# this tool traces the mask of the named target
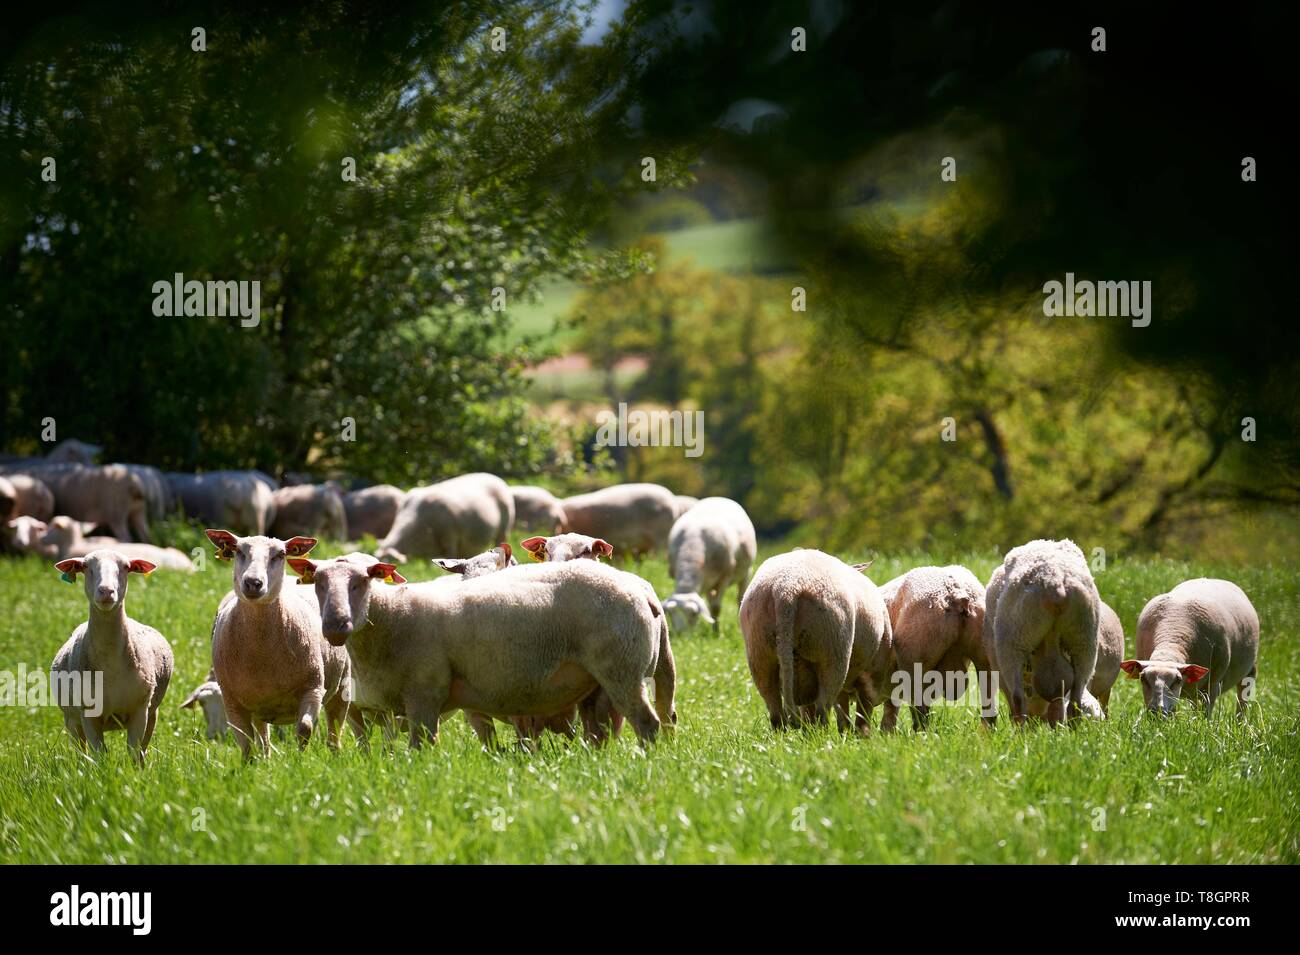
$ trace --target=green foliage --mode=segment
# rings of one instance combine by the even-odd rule
[[[178,705],[208,671],[211,616],[230,581],[226,564],[189,577],[159,573],[130,585],[129,611],[167,634],[174,646],[178,672],[162,706],[149,764],[139,771],[127,760],[121,733],[110,734],[109,754],[94,763],[75,753],[56,710],[0,706],[0,861],[7,863],[261,862],[601,862],[1296,863],[1300,770],[1294,738],[1300,730],[1300,626],[1294,566],[1245,569],[1217,563],[1156,561],[1116,561],[1096,577],[1103,598],[1118,610],[1131,643],[1136,615],[1147,598],[1202,573],[1236,579],[1256,603],[1263,625],[1258,705],[1243,726],[1225,703],[1210,723],[1183,711],[1169,724],[1139,720],[1141,692],[1125,679],[1114,689],[1110,722],[1054,732],[1041,726],[1015,732],[1004,719],[988,734],[970,709],[937,708],[928,734],[913,735],[905,712],[894,737],[840,738],[832,730],[774,734],[747,672],[733,594],[727,594],[720,635],[674,635],[680,723],[676,735],[643,757],[629,732],[603,751],[549,739],[537,755],[515,752],[509,728],[498,727],[505,751],[485,754],[459,716],[446,720],[439,744],[412,756],[402,741],[392,753],[361,754],[349,737],[334,755],[317,739],[304,755],[284,743],[270,759],[241,768],[235,744],[204,741],[201,716]],[[36,560],[14,560],[0,569],[0,660],[42,669],[86,612],[84,595]],[[912,566],[958,560],[986,579],[997,558],[986,552],[878,555],[871,576],[880,582]],[[664,594],[671,583],[663,560],[650,560],[640,570]],[[413,565],[403,571],[421,580],[435,571]]]

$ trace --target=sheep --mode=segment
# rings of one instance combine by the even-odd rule
[[[1031,691],[1048,701],[1047,720],[1054,727],[1064,715],[1074,722],[1082,713],[1082,703],[1097,662],[1100,598],[1082,551],[1070,540],[1052,541],[1039,539],[1012,549],[994,572],[986,590],[986,607],[982,635],[985,653],[998,670],[1001,688],[1007,697],[1014,722],[1021,725],[1028,716],[1027,697]],[[992,723],[997,709],[992,687],[980,687],[986,723]],[[1063,706],[1052,706],[1050,701],[1067,700]]]
[[[123,541],[132,541],[132,530],[138,539],[146,543],[151,542],[147,522],[147,496],[141,477],[121,465],[87,466],[76,464],[43,464],[19,472],[7,471],[6,476],[12,480],[13,473],[23,473],[44,483],[53,494],[56,513],[110,528],[114,537]]]
[[[148,520],[157,521],[165,519],[174,509],[176,502],[163,472],[151,466],[136,464],[116,464],[111,466],[123,468],[138,479],[144,491],[146,506],[145,510]]]
[[[590,559],[597,560],[603,556],[609,558],[613,556],[614,548],[605,540],[574,533],[566,533],[550,537],[532,537],[520,542],[520,546],[529,553],[534,561],[543,562],[548,561],[561,562],[574,559]]]
[[[699,498],[688,495],[679,495],[674,495],[674,511],[675,519],[680,517],[700,502]]]
[[[44,556],[53,556],[53,549],[44,546],[41,541],[48,529],[47,523],[28,516],[23,516],[7,521],[4,527],[4,539],[5,549],[15,553],[32,553]]]
[[[148,544],[122,543],[113,538],[105,537],[83,537],[88,526],[61,514],[52,520],[40,542],[43,551],[51,551],[46,555],[60,558],[82,556],[96,549],[110,549],[127,557],[144,559],[161,569],[177,570],[188,573],[194,572],[193,564],[185,554],[176,548],[164,548]]]
[[[1097,665],[1081,700],[1081,711],[1084,716],[1095,719],[1106,719],[1108,715],[1108,706],[1111,689],[1120,672],[1120,664],[1124,657],[1124,636],[1122,624],[1114,610],[1103,601],[1100,606]],[[1026,686],[1028,714],[1041,719],[1047,715],[1048,703]],[[1057,709],[1056,717],[1058,721],[1063,715],[1064,699],[1059,699],[1053,702]]]
[[[44,460],[51,464],[63,463],[87,466],[94,466],[95,460],[103,449],[102,446],[87,443],[74,438],[70,438],[59,442],[46,456]]]
[[[324,537],[340,541],[347,540],[349,531],[343,500],[334,486],[327,484],[299,484],[276,489],[271,496],[275,515],[269,534],[284,540],[297,535]]]
[[[857,732],[867,734],[871,709],[886,699],[894,662],[892,630],[885,604],[874,584],[855,568],[819,550],[797,550],[768,559],[757,571],[740,604],[740,622],[751,676],[767,708],[772,728],[781,730],[804,721],[825,722],[833,704],[840,731],[847,729],[849,707],[855,698],[858,705]]]
[[[55,565],[66,582],[75,583],[78,574],[85,574],[84,587],[89,606],[88,621],[80,625],[54,657],[51,666],[51,682],[61,680],[65,689],[76,676],[85,682],[92,673],[103,676],[97,700],[86,700],[83,684],[82,700],[60,699],[67,733],[78,743],[98,752],[105,749],[103,733],[125,728],[128,748],[142,766],[156,725],[157,713],[174,671],[173,652],[167,640],[156,630],[127,616],[125,605],[130,573],[146,575],[155,568],[146,560],[130,559],[110,551],[96,550],[82,558],[66,558]]]
[[[284,541],[263,536],[238,537],[226,530],[209,529],[205,532],[215,547],[217,560],[233,561],[233,590],[221,600],[212,629],[212,665],[245,763],[251,758],[250,744],[255,730],[263,752],[269,752],[268,724],[295,724],[300,746],[306,748],[322,707],[327,715],[329,747],[338,747],[338,732],[348,713],[351,665],[345,649],[323,638],[317,603],[294,588],[283,592],[285,561],[307,554],[317,541],[303,536]]]
[[[748,583],[757,547],[754,527],[743,507],[734,501],[724,497],[710,497],[702,500],[676,520],[671,529],[668,542],[668,569],[675,581],[673,594],[662,603],[675,632],[691,629],[701,619],[718,631],[722,600],[728,586],[735,584],[738,605]]]
[[[232,527],[238,532],[258,536],[267,534],[274,520],[274,482],[261,472],[225,470],[194,474],[168,473],[166,479],[171,492],[179,501],[184,514],[210,526],[217,525]]]
[[[55,504],[53,494],[45,483],[27,474],[12,473],[6,476],[0,476],[0,520],[8,520],[23,516],[29,516],[41,521],[48,521],[55,515]]]
[[[893,579],[878,588],[890,618],[897,668],[894,680],[897,691],[885,705],[885,718],[892,726],[901,701],[910,702],[914,731],[927,727],[931,700],[925,698],[931,674],[940,674],[944,697],[952,702],[965,694],[967,673],[973,663],[980,684],[991,684],[993,669],[982,645],[982,631],[985,612],[985,587],[965,566],[921,566]]]
[[[514,520],[514,504],[506,483],[492,474],[474,473],[450,479],[431,486],[411,490],[404,498],[388,534],[379,544],[376,553],[380,560],[402,563],[413,557],[434,557],[444,554],[476,553],[506,538],[512,529]]]
[[[206,739],[211,740],[218,740],[226,735],[228,728],[228,720],[220,686],[216,681],[214,673],[209,672],[208,676],[185,700],[180,707],[184,709],[192,709],[197,705],[203,712],[206,724]]]
[[[616,485],[592,492],[567,498],[562,502],[565,514],[565,524],[569,531],[604,539],[621,553],[637,557],[666,548],[670,530],[676,518],[673,494],[661,485],[641,483]]]
[[[393,485],[383,484],[356,490],[343,495],[343,501],[348,532],[353,539],[369,534],[378,541],[382,539],[389,533],[405,493]]]
[[[367,711],[404,715],[410,723],[410,746],[436,741],[441,714],[459,708],[500,718],[553,714],[595,699],[593,692],[599,686],[632,724],[643,746],[653,742],[661,726],[673,722],[674,666],[660,607],[647,596],[645,581],[597,562],[584,560],[518,566],[449,586],[439,581],[404,585],[393,564],[360,553],[319,562],[297,557],[289,562],[302,582],[314,585],[327,641],[347,646],[353,662],[357,703]],[[643,680],[655,679],[655,707],[650,709]],[[378,584],[388,579],[399,585],[391,587]]]
[[[1235,584],[1222,579],[1198,578],[1178,584],[1173,590],[1150,600],[1139,615],[1135,643],[1136,658],[1123,661],[1120,666],[1130,679],[1141,679],[1145,708],[1150,713],[1169,716],[1175,712],[1184,684],[1192,687],[1191,693],[1209,717],[1221,693],[1236,686],[1239,718],[1244,718],[1256,679],[1260,628],[1257,612],[1244,592]]]
[[[513,555],[511,546],[504,542],[490,550],[467,559],[443,558],[433,559],[433,563],[449,573],[459,575],[468,580],[512,566],[517,566],[518,562]]]
[[[561,534],[566,529],[563,503],[545,488],[530,486],[511,486],[510,490],[515,508],[515,527],[538,531],[544,531],[549,534]]]

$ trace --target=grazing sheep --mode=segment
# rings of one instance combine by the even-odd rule
[[[1077,720],[1097,661],[1100,599],[1082,551],[1071,541],[1036,540],[1012,549],[994,572],[987,587],[983,639],[986,654],[998,669],[1000,685],[1008,700],[1014,722],[1023,723],[1028,716],[1027,699],[1031,691],[1049,702],[1046,711],[1048,723],[1054,726],[1064,716]],[[980,687],[986,722],[992,722],[997,705],[990,688]],[[1054,707],[1052,701],[1069,701]]]
[[[740,620],[751,675],[766,705],[773,729],[783,729],[810,716],[814,722],[824,722],[833,704],[841,731],[847,728],[849,708],[856,698],[858,708],[857,731],[866,735],[871,708],[887,699],[894,662],[891,625],[885,605],[875,585],[855,568],[822,551],[801,549],[770,558],[759,569],[741,601]]]
[[[278,489],[271,494],[275,515],[271,528],[270,535],[283,539],[301,535],[321,537],[341,541],[348,539],[348,527],[343,500],[335,487],[327,484],[298,484]]]
[[[7,470],[6,475],[12,483],[14,473],[23,473],[44,483],[53,494],[55,512],[83,521],[108,527],[116,539],[130,542],[132,529],[139,540],[148,543],[150,539],[147,521],[147,497],[141,477],[121,465],[87,466],[76,464],[44,464],[19,471]]]
[[[212,669],[222,692],[228,717],[245,761],[251,758],[250,744],[255,730],[264,753],[269,751],[268,724],[295,724],[300,746],[306,747],[323,707],[327,717],[329,746],[338,747],[338,731],[348,713],[350,663],[346,651],[323,638],[317,603],[294,588],[283,592],[285,560],[306,554],[316,543],[312,538],[298,537],[285,541],[262,536],[238,537],[226,530],[209,529],[206,533],[216,549],[217,560],[233,561],[233,589],[220,602],[212,632]]]
[[[43,547],[42,540],[48,529],[47,523],[28,516],[24,516],[8,520],[4,527],[4,541],[5,549],[14,553],[32,553],[44,556],[53,556],[53,549]]]
[[[643,483],[618,485],[564,499],[565,525],[570,531],[606,540],[622,554],[638,557],[666,548],[670,530],[676,518],[673,494],[661,485]]]
[[[206,739],[215,740],[225,737],[228,727],[228,722],[220,685],[216,682],[214,673],[210,672],[206,680],[188,695],[180,708],[191,709],[198,705],[204,714],[206,725]]]
[[[588,559],[597,560],[601,557],[613,557],[614,548],[605,540],[574,533],[566,533],[550,537],[534,537],[521,541],[520,546],[529,553],[534,561],[543,562],[549,561],[560,562],[576,559]]]
[[[367,534],[380,541],[389,533],[404,496],[404,491],[392,485],[382,484],[350,492],[342,496],[349,535],[355,539]]]
[[[562,502],[546,489],[533,486],[511,486],[510,490],[515,506],[515,528],[543,531],[549,534],[561,534],[565,529],[565,514]]]
[[[450,479],[428,487],[413,489],[405,496],[387,536],[380,542],[376,553],[381,560],[401,563],[415,557],[436,557],[443,554],[476,553],[506,538],[512,529],[514,520],[514,504],[507,485],[499,477],[484,473],[473,473]]]
[[[127,557],[147,560],[158,568],[192,573],[194,569],[191,560],[177,548],[164,548],[148,544],[122,543],[113,538],[105,537],[83,537],[88,526],[61,514],[52,520],[40,542],[42,549],[47,555],[59,558],[83,556],[96,549],[110,549]]]
[[[1105,603],[1101,601],[1098,637],[1098,654],[1096,668],[1081,701],[1081,711],[1084,716],[1095,719],[1107,719],[1108,705],[1111,689],[1120,672],[1121,662],[1124,658],[1124,636],[1122,624],[1114,610]],[[1048,703],[1026,686],[1028,714],[1039,719],[1047,715]],[[1055,718],[1059,721],[1064,715],[1064,699],[1058,699],[1052,703],[1057,709]]]
[[[130,573],[149,574],[154,568],[147,560],[129,560],[113,552],[98,550],[80,558],[68,558],[55,565],[66,581],[74,583],[78,574],[85,574],[84,588],[89,604],[88,622],[81,624],[55,656],[51,666],[52,681],[63,677],[65,690],[73,674],[79,674],[83,691],[81,700],[60,699],[66,730],[75,741],[97,751],[105,750],[103,732],[126,729],[128,746],[138,763],[143,764],[154,729],[158,710],[173,673],[173,653],[167,640],[156,630],[128,617],[125,602]],[[102,675],[101,696],[95,700],[86,699],[85,686],[91,674]]]
[[[23,516],[29,516],[41,521],[49,521],[55,514],[54,496],[46,484],[31,475],[14,473],[7,476],[0,476],[0,520],[8,520]]]
[[[238,532],[258,536],[266,534],[274,521],[273,481],[261,472],[225,470],[194,474],[168,473],[166,477],[168,485],[185,515],[209,525],[232,527]]]
[[[879,590],[889,613],[897,667],[895,679],[902,694],[893,694],[885,706],[886,719],[892,725],[901,700],[911,703],[914,730],[926,728],[931,700],[925,699],[928,685],[939,676],[944,698],[953,701],[965,695],[967,674],[973,663],[980,683],[991,685],[993,669],[985,653],[981,637],[985,612],[985,588],[966,567],[952,565],[943,567],[929,566],[916,568],[882,585]]]
[[[326,639],[350,650],[358,702],[366,711],[404,715],[410,723],[412,748],[436,740],[441,714],[460,708],[500,718],[554,714],[594,699],[593,691],[599,686],[632,724],[644,746],[654,740],[662,722],[672,722],[675,672],[660,607],[649,599],[644,580],[595,562],[586,560],[518,566],[449,586],[442,583],[402,584],[394,566],[357,553],[327,561],[291,560],[292,568],[316,588]],[[650,709],[643,680],[655,678],[655,709]],[[386,579],[400,583],[394,587],[377,585]]]
[[[757,549],[755,530],[744,508],[733,500],[721,497],[710,497],[702,500],[676,520],[671,529],[668,544],[668,565],[675,582],[673,595],[662,602],[676,633],[692,629],[700,618],[718,630],[723,595],[728,586],[735,583],[738,604],[743,597]]]
[[[460,575],[468,580],[512,566],[517,566],[518,561],[514,558],[510,544],[504,542],[490,550],[469,559],[437,558],[431,562],[452,574]]]
[[[1236,686],[1239,717],[1243,717],[1256,680],[1260,627],[1257,612],[1244,592],[1235,584],[1222,579],[1200,578],[1182,582],[1171,591],[1150,600],[1139,615],[1135,644],[1136,659],[1124,660],[1120,666],[1130,678],[1141,680],[1146,709],[1154,714],[1173,715],[1185,684],[1208,718],[1222,692]]]

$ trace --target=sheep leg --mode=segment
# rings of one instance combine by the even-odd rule
[[[254,718],[252,721],[254,730],[257,736],[262,755],[269,755],[271,751],[270,735],[270,724]],[[281,728],[277,727],[277,739],[282,740],[281,732]]]
[[[1018,725],[1023,725],[1026,720],[1026,708],[1027,704],[1023,676],[1025,657],[1018,649],[1007,646],[1005,654],[1000,652],[998,663],[1004,691],[1007,696],[1013,722]]]
[[[408,700],[406,708],[406,715],[410,725],[410,748],[419,749],[426,741],[431,744],[436,744],[438,739],[440,716],[447,695],[445,691],[440,693],[435,691],[421,698]]]
[[[1102,709],[1103,713],[1108,717],[1108,706],[1110,695],[1110,689],[1095,695]]]
[[[71,713],[66,710],[64,714],[65,722],[65,727],[67,731],[77,745],[84,748],[87,743],[86,734],[83,725],[82,717],[80,713]]]
[[[137,764],[143,766],[144,762],[144,748],[142,744],[148,720],[148,709],[143,707],[132,712],[126,721],[127,739],[127,746]]]
[[[482,746],[489,749],[495,748],[497,741],[493,719],[486,714],[464,710],[464,714],[466,721],[474,731]]]
[[[333,750],[338,750],[340,746],[340,729],[345,722],[350,708],[348,702],[343,696],[341,692],[337,692],[324,707],[327,720],[328,735],[327,739],[329,748]]]
[[[651,706],[647,697],[645,684],[640,679],[634,679],[630,685],[610,683],[601,685],[617,710],[631,723],[643,748],[648,746],[655,741],[660,725],[660,721]]]
[[[106,749],[103,738],[103,717],[91,717],[82,715],[82,728],[87,745],[91,751],[102,752]]]
[[[621,719],[613,709],[612,704],[603,690],[596,688],[578,703],[578,714],[584,728],[584,737],[594,746],[601,746],[613,735],[617,735]]]
[[[1239,719],[1245,719],[1247,710],[1247,697],[1256,678],[1257,674],[1257,666],[1252,668],[1245,678],[1239,683],[1236,689],[1237,699],[1237,715]]]
[[[146,754],[156,727],[157,711],[157,702],[148,708],[147,717],[144,733],[141,743],[142,754]]]
[[[296,729],[300,750],[306,749],[319,717],[323,692],[320,688],[314,688],[303,695],[300,701],[299,714]]]
[[[715,590],[708,593],[707,600],[710,612],[714,619],[713,628],[715,636],[720,633],[721,617],[721,610],[723,599],[723,595],[721,590]]]
[[[243,761],[248,762],[252,759],[251,746],[253,735],[253,728],[251,718],[248,711],[227,696],[224,701],[227,711],[228,723],[234,732],[235,738],[240,750]]]
[[[675,661],[669,641],[666,621],[660,621],[660,644],[656,668],[653,675],[655,712],[666,732],[672,732],[677,720],[675,705],[676,676]]]
[[[995,724],[997,715],[997,695],[998,689],[994,682],[1000,680],[999,672],[990,666],[981,667],[977,663],[976,667],[978,692],[982,725],[991,729]]]
[[[913,705],[910,709],[912,718],[913,730],[915,732],[925,731],[928,727],[930,706],[922,703],[918,703]]]
[[[369,727],[366,719],[360,708],[350,705],[347,710],[346,717],[349,726],[353,733],[359,747],[365,752],[369,753]]]

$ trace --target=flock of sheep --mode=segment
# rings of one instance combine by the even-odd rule
[[[167,476],[146,467],[38,460],[0,465],[0,503],[10,548],[49,556],[66,581],[83,578],[89,614],[52,661],[52,674],[103,673],[103,693],[97,711],[76,700],[60,700],[68,733],[81,744],[102,750],[105,730],[126,729],[129,750],[142,762],[174,667],[170,643],[157,631],[125,614],[129,575],[191,564],[157,547],[84,536],[88,525],[104,524],[119,538],[147,535],[150,512],[175,500],[187,515],[228,528],[207,530],[217,559],[232,564],[232,588],[215,609],[210,677],[184,703],[203,706],[214,738],[229,724],[245,758],[270,749],[269,726],[293,726],[305,747],[323,710],[332,747],[346,722],[364,748],[376,722],[388,741],[402,728],[415,748],[437,737],[441,717],[459,709],[485,746],[494,743],[496,720],[510,722],[525,745],[548,730],[601,743],[629,722],[643,745],[674,725],[676,676],[670,637],[703,623],[718,627],[723,594],[734,584],[751,676],[776,729],[830,719],[866,734],[874,706],[883,705],[882,730],[893,729],[900,705],[911,705],[914,725],[924,727],[931,704],[963,696],[969,667],[976,669],[983,720],[993,723],[1000,689],[1015,720],[1103,717],[1120,670],[1141,682],[1147,710],[1169,715],[1185,693],[1210,712],[1221,692],[1235,687],[1243,713],[1256,677],[1259,620],[1245,593],[1227,580],[1193,579],[1149,601],[1138,619],[1135,658],[1127,659],[1118,615],[1101,600],[1083,553],[1072,542],[1037,540],[1011,550],[985,586],[964,567],[921,567],[877,587],[863,571],[819,550],[798,549],[770,558],[751,575],[757,549],[753,525],[741,505],[726,498],[687,499],[652,483],[619,485],[561,500],[538,488],[509,486],[491,474],[470,474],[407,492],[379,486],[345,495],[329,484],[281,487],[256,471]],[[666,550],[675,587],[662,602],[647,580],[601,561]],[[346,540],[348,532],[376,537],[376,553],[310,560],[317,533]],[[406,583],[397,566],[426,557],[450,574],[426,583]],[[520,565],[506,539],[517,525],[547,532],[520,543],[535,563]]]

